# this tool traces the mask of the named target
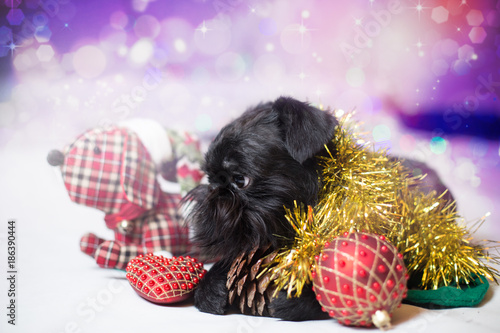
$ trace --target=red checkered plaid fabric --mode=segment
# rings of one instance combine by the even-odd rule
[[[189,229],[180,216],[178,210],[178,206],[181,199],[181,195],[162,195],[155,214],[149,214],[148,219],[149,227],[143,231],[143,243],[146,249],[150,252],[154,252],[163,249],[168,249],[174,256],[186,254],[191,250],[191,244],[189,240]],[[163,230],[168,230],[167,234]]]
[[[183,223],[181,218],[178,214],[177,205],[180,199],[180,195],[169,195],[161,193],[160,200],[157,208],[134,220],[129,222],[133,225],[133,229],[130,233],[125,233],[115,230],[115,237],[116,241],[106,241],[100,244],[94,254],[97,263],[100,267],[124,269],[130,259],[135,257],[140,254],[144,254],[163,250],[167,250],[176,256],[190,253],[193,249],[189,240],[189,228]]]
[[[94,257],[100,267],[124,269],[130,259],[140,254],[165,250],[177,255],[183,255],[194,250],[189,239],[189,229],[180,216],[178,210],[181,199],[180,194],[169,194],[162,192],[156,179],[157,170],[147,151],[136,134],[124,128],[111,127],[106,129],[98,128],[86,132],[76,139],[65,151],[65,161],[61,168],[63,179],[70,197],[74,202],[98,209],[106,213],[105,220],[108,227],[114,230],[116,240],[106,241],[90,233],[83,236],[80,243],[82,251]],[[128,220],[126,230],[119,223],[124,220]]]
[[[130,244],[138,244],[142,241],[142,247],[138,252],[143,254],[163,250],[167,250],[175,255],[180,255],[188,253],[191,249],[189,238],[189,229],[182,219],[178,212],[178,205],[181,199],[180,195],[165,194],[161,192],[160,201],[156,209],[150,211],[136,219],[129,221],[134,228],[129,232],[125,233],[115,230],[115,240],[125,245]]]
[[[101,245],[95,254],[96,263],[103,268],[110,268],[125,269],[129,260],[140,254],[140,251],[137,246],[130,245],[126,247],[122,246],[118,242],[112,241],[104,241]]]
[[[99,237],[92,233],[88,233],[81,237],[80,244],[81,251],[93,257],[97,249],[105,240]]]
[[[114,229],[117,223],[124,219],[131,220],[156,206],[159,196],[160,190],[156,183],[156,172],[155,167],[147,151],[136,134],[124,128],[112,127],[106,129],[98,128],[85,132],[67,149],[65,162],[62,168],[63,179],[70,197],[74,202],[101,210],[107,214],[106,221],[109,227]]]

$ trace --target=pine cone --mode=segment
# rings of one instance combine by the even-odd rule
[[[271,272],[260,275],[261,269],[271,262],[277,254],[277,251],[269,253],[268,249],[259,249],[255,248],[249,254],[243,253],[234,260],[228,273],[226,286],[229,291],[229,304],[234,304],[238,302],[241,313],[250,315],[270,316],[268,306],[276,289],[274,283],[271,283]]]

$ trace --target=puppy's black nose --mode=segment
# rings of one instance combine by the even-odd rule
[[[214,178],[212,183],[211,181],[211,186],[216,187],[227,188],[231,183],[231,177],[228,173],[224,172],[219,172]]]

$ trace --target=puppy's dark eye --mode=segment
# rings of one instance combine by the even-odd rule
[[[233,175],[233,184],[237,187],[241,189],[242,189],[248,186],[250,181],[251,180],[247,177],[242,175]]]

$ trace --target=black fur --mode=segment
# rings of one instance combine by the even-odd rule
[[[226,277],[230,264],[240,253],[249,251],[257,246],[277,249],[294,239],[294,231],[284,217],[284,207],[292,207],[294,201],[314,206],[317,200],[319,188],[317,156],[325,153],[324,145],[330,143],[338,123],[332,115],[306,104],[290,98],[282,97],[272,103],[262,104],[247,111],[241,116],[223,128],[211,144],[205,158],[204,170],[208,176],[209,184],[198,186],[187,195],[186,200],[195,202],[188,220],[195,230],[195,240],[204,253],[219,260],[206,275],[195,292],[195,306],[202,311],[217,314],[225,313],[228,307]],[[300,298],[288,299],[283,292],[270,304],[271,316],[289,320],[302,320],[318,318],[323,314],[310,286]]]

